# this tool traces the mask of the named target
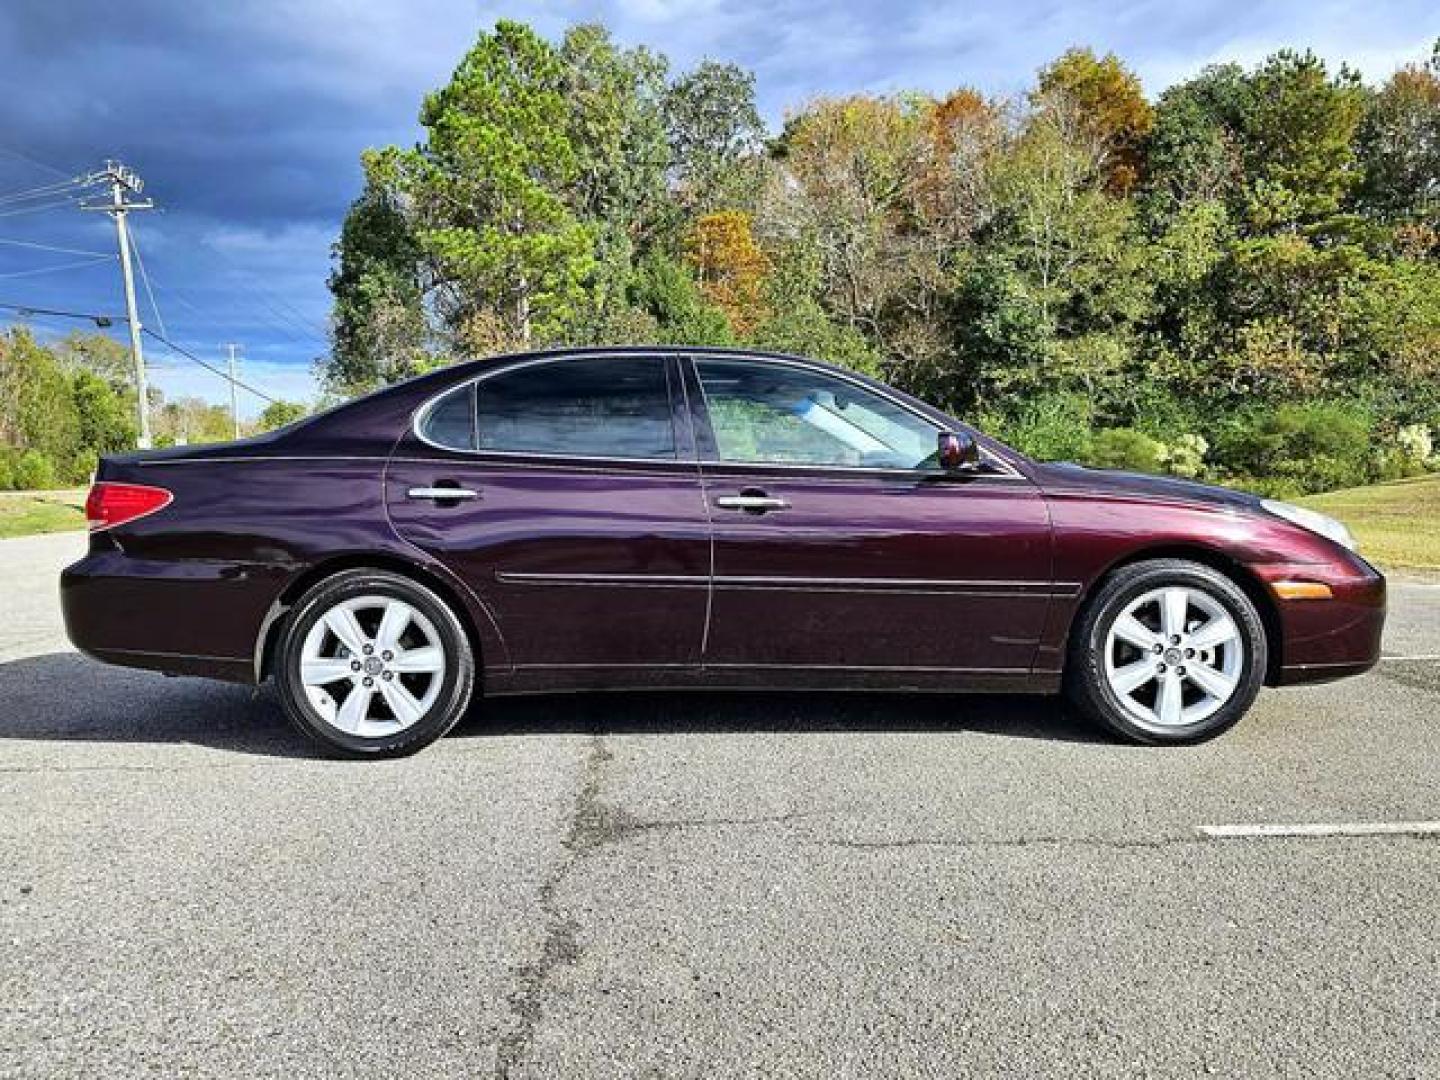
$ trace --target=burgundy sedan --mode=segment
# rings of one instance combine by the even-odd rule
[[[63,604],[70,639],[87,654],[110,663],[252,683],[271,678],[296,725],[338,752],[371,757],[414,751],[449,731],[477,695],[622,688],[858,689],[1065,693],[1082,712],[1122,736],[1143,743],[1193,743],[1235,724],[1264,685],[1312,682],[1365,672],[1377,661],[1386,587],[1338,522],[1299,508],[1180,480],[1036,462],[909,396],[856,374],[805,359],[712,349],[630,348],[547,352],[475,361],[422,376],[257,439],[105,458],[89,500],[90,553],[62,575]]]

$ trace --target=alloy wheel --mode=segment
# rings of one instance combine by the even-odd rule
[[[1231,700],[1240,684],[1245,662],[1245,643],[1235,619],[1221,602],[1202,589],[1177,584],[1146,591],[1125,606],[1109,627],[1104,646],[1104,674],[1111,691],[1137,724],[1150,730],[1167,731],[1202,723]]]
[[[441,691],[448,663],[442,641],[433,623],[415,607],[401,599],[380,595],[363,595],[338,602],[315,621],[302,643],[299,677],[306,698],[323,721],[343,733],[368,738],[391,735],[415,725],[430,711]]]

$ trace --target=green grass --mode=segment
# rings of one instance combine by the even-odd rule
[[[85,529],[85,519],[83,510],[86,493],[84,489],[53,491],[0,492],[0,538],[5,538],[54,532]]]
[[[1440,476],[1427,476],[1365,487],[1336,491],[1296,500],[1301,504],[1328,514],[1344,522],[1356,536],[1362,555],[1384,569],[1440,571]]]

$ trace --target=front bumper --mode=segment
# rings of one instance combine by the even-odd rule
[[[1271,681],[1277,685],[1322,682],[1362,673],[1372,668],[1379,659],[1386,612],[1386,581],[1381,573],[1358,556],[1346,552],[1346,560],[1322,564],[1266,564],[1252,568],[1270,591],[1279,620],[1278,663],[1272,658]],[[1329,587],[1329,599],[1282,599],[1275,594],[1274,585],[1280,582],[1315,582]]]

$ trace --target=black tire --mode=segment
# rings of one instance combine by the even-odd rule
[[[1106,579],[1086,605],[1071,630],[1065,677],[1065,693],[1071,703],[1090,719],[1126,740],[1149,745],[1192,744],[1212,738],[1234,725],[1250,709],[1263,683],[1268,664],[1267,640],[1263,622],[1252,600],[1232,579],[1209,566],[1179,559],[1157,559],[1124,566]],[[1127,607],[1150,591],[1175,584],[1203,592],[1229,614],[1238,629],[1243,650],[1239,673],[1230,697],[1213,714],[1193,723],[1162,727],[1144,722],[1124,706],[1105,674],[1105,650],[1111,627]]]
[[[471,643],[457,613],[431,590],[400,574],[376,569],[358,569],[339,572],[312,587],[287,615],[277,642],[274,667],[276,690],[293,725],[337,756],[357,758],[390,758],[414,753],[444,736],[466,713],[474,693],[475,665]],[[445,667],[435,699],[416,722],[395,732],[371,737],[345,732],[328,721],[308,699],[300,674],[302,648],[313,626],[339,603],[362,596],[392,597],[404,601],[429,620],[445,656]]]

